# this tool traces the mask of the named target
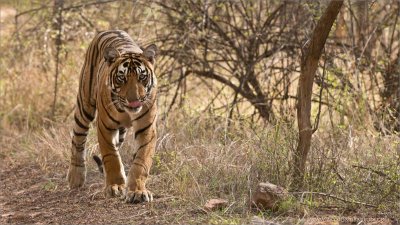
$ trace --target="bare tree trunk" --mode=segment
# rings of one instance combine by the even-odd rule
[[[55,113],[57,96],[58,88],[59,66],[59,61],[60,53],[62,42],[61,38],[62,30],[62,22],[63,24],[62,17],[62,13],[64,2],[64,0],[54,0],[54,5],[53,12],[54,18],[56,18],[53,24],[53,29],[56,30],[55,44],[56,48],[55,63],[55,71],[54,92],[53,104],[52,113],[52,117],[54,120]]]
[[[313,33],[313,35],[305,52],[302,57],[301,68],[298,90],[298,96],[297,115],[299,131],[299,142],[294,157],[294,164],[292,189],[297,190],[302,189],[303,185],[306,161],[311,144],[312,130],[310,117],[311,113],[311,101],[314,79],[320,57],[331,28],[343,3],[343,1],[332,0],[318,22]]]

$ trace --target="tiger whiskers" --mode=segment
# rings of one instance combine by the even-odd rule
[[[112,106],[118,103],[119,103],[119,99],[117,99],[112,101],[104,107],[107,109],[111,109]]]
[[[146,107],[150,108],[151,106],[151,102],[149,100],[145,100],[143,103]]]

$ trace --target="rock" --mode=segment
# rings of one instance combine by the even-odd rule
[[[277,205],[280,201],[282,201],[288,197],[288,192],[282,187],[273,184],[268,182],[264,182],[266,183],[259,183],[257,188],[253,195],[252,196],[251,202],[251,206],[254,207],[262,209],[275,209]]]
[[[227,200],[223,199],[211,199],[207,201],[207,202],[204,206],[205,209],[209,211],[212,211],[221,209],[227,206],[228,202]]]

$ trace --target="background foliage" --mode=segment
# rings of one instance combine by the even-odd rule
[[[226,1],[200,0],[140,1],[109,0],[87,1],[72,0],[36,1],[1,1],[0,58],[0,112],[2,141],[11,136],[27,135],[27,143],[13,146],[11,151],[29,151],[40,155],[39,164],[57,156],[67,165],[69,136],[80,70],[88,44],[98,31],[109,29],[125,29],[142,47],[155,42],[160,50],[157,60],[156,72],[159,80],[159,142],[153,170],[155,183],[162,185],[163,189],[200,204],[204,203],[208,197],[221,196],[236,202],[226,213],[245,212],[249,194],[256,183],[265,180],[287,187],[290,183],[291,162],[297,139],[295,115],[301,56],[317,20],[326,6],[326,1]],[[400,133],[400,2],[393,0],[382,1],[347,1],[340,13],[326,44],[314,85],[312,115],[320,123],[313,139],[307,167],[306,186],[307,191],[330,193],[344,198],[373,204],[375,212],[386,212],[399,216]],[[328,207],[334,205],[344,210],[356,210],[353,203],[307,197],[303,203],[312,208]],[[97,150],[95,134],[91,133],[88,150],[94,154]],[[131,143],[124,145],[125,163],[129,165],[129,151]],[[3,151],[1,158],[7,159],[9,151]]]

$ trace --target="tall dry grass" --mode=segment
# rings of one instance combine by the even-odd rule
[[[275,124],[254,123],[248,118],[232,120],[228,128],[227,116],[200,111],[197,107],[190,108],[190,101],[196,102],[196,96],[188,92],[182,108],[177,108],[170,112],[168,117],[158,120],[158,143],[149,187],[161,193],[178,196],[200,207],[210,198],[219,197],[229,199],[230,205],[223,214],[248,214],[249,197],[258,182],[267,181],[286,187],[291,183],[292,155],[297,143],[297,128],[294,120],[277,120]],[[1,38],[0,78],[0,112],[1,160],[10,164],[17,164],[21,161],[27,160],[36,162],[44,171],[52,168],[54,162],[65,171],[68,165],[72,121],[71,114],[74,105],[80,68],[88,39],[84,42],[72,42],[66,46],[68,53],[63,55],[56,116],[51,120],[51,112],[53,93],[54,62],[51,54],[45,54],[43,49],[29,42],[23,44],[23,54],[14,50],[18,44],[12,33],[5,35],[3,31]],[[378,213],[386,213],[394,217],[400,218],[400,192],[399,188],[400,172],[400,139],[397,134],[383,135],[375,131],[372,124],[365,124],[362,118],[367,112],[352,111],[353,120],[336,122],[329,121],[327,112],[321,119],[319,130],[314,134],[308,162],[305,186],[308,191],[326,193],[346,199],[346,203],[333,198],[306,194],[300,197],[302,207],[298,207],[295,203],[288,203],[281,212],[297,214],[330,207],[338,207],[341,213],[363,207],[352,200],[376,205],[371,212]],[[91,129],[87,145],[89,170],[96,170],[95,164],[90,159],[91,154],[99,154],[95,129]],[[121,150],[121,154],[127,169],[131,163],[133,145],[130,132]],[[170,99],[169,95],[159,102],[160,115],[165,115]],[[360,106],[353,108],[360,109],[365,108]]]
[[[280,123],[252,128],[248,124],[235,122],[228,129],[224,118],[203,114],[185,115],[175,111],[167,120],[158,122],[159,137],[148,187],[158,195],[175,196],[201,208],[208,199],[217,197],[229,200],[230,204],[221,214],[250,216],[249,199],[257,183],[268,181],[288,188],[291,181],[291,168],[292,152],[296,145],[297,133],[292,124]],[[320,192],[345,199],[345,202],[332,198],[306,194],[299,196],[300,203],[286,202],[279,211],[265,216],[287,215],[291,216],[308,214],[333,207],[337,213],[362,212],[374,215],[399,216],[399,160],[395,145],[400,141],[398,136],[382,136],[373,133],[367,134],[348,129],[337,128],[333,131],[315,134],[307,168],[306,190],[310,192]],[[18,154],[36,162],[45,171],[51,169],[56,165],[66,171],[68,165],[72,118],[66,124],[54,124],[46,128],[23,134],[22,137],[13,136],[12,140],[25,140],[12,147],[12,154]],[[99,154],[96,133],[93,128],[89,134],[87,162],[90,174],[96,173],[97,167],[90,157],[94,154]],[[129,132],[125,143],[120,152],[127,172],[132,162],[133,133]],[[354,202],[373,204],[376,208],[366,207]],[[2,156],[6,159],[16,159],[11,156]]]

